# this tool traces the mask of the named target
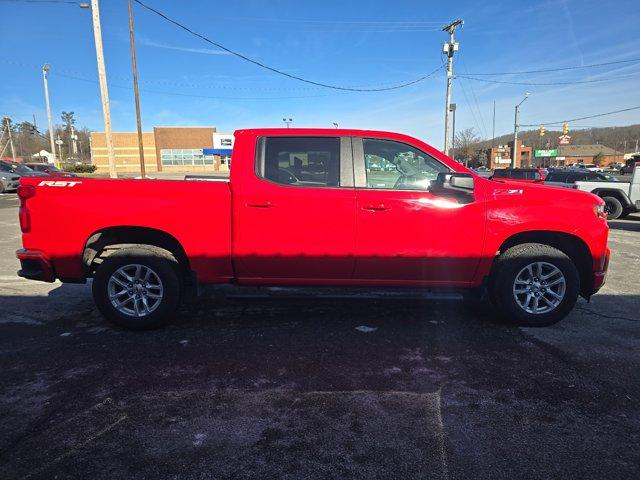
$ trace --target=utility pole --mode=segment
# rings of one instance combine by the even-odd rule
[[[15,150],[12,138],[12,134],[11,121],[10,117],[4,117],[4,123],[7,130],[9,143],[10,145],[12,155],[12,159],[15,164],[16,161],[16,157]]]
[[[132,4],[132,0],[128,0],[129,28],[130,38],[131,56],[133,77],[134,95],[136,111],[137,132],[138,138],[139,157],[140,163],[141,178],[144,179],[146,175],[145,167],[143,139],[141,119],[141,115],[139,93],[138,84],[136,55],[134,29],[133,13]]]
[[[519,152],[517,145],[519,125],[519,108],[522,104],[529,96],[529,91],[525,95],[525,96],[521,102],[516,105],[515,109],[514,132],[514,139],[513,152],[511,156],[511,163],[510,168],[516,168],[516,162]]]
[[[115,155],[112,134],[110,110],[108,90],[102,41],[100,15],[98,0],[91,0],[91,6],[94,34],[98,72],[102,105],[105,129],[105,138],[107,150],[109,166],[109,173],[111,178],[117,178],[117,174],[115,162]],[[80,4],[81,8],[85,8],[89,5]]]
[[[78,138],[75,132],[73,125],[70,125],[70,138],[72,142],[72,148],[73,158],[77,157],[78,151],[77,144],[77,140]]]
[[[62,160],[62,147],[63,141],[61,140],[59,134],[55,142],[58,146],[59,150],[59,162],[63,161]]]
[[[293,120],[292,118],[283,118],[283,122],[285,123],[287,128],[290,128],[290,124],[294,121]]]
[[[51,155],[53,155],[54,164],[58,167],[60,166],[58,161],[56,159],[56,152],[54,140],[54,136],[52,116],[50,104],[48,85],[48,73],[51,68],[50,64],[44,64],[42,68],[44,85],[45,98],[45,102],[47,113],[48,126],[50,143]]]
[[[495,120],[496,106],[496,102],[494,99],[493,104],[493,118],[492,137],[492,141],[491,148],[493,149],[495,146]]]
[[[444,144],[443,153],[448,154],[449,141],[448,137],[449,115],[451,99],[451,94],[453,75],[453,60],[454,52],[458,51],[459,47],[458,43],[455,42],[455,30],[463,25],[463,20],[458,19],[442,28],[442,31],[446,31],[449,35],[449,42],[443,45],[443,51],[447,56],[447,76],[446,95],[445,116],[444,139]]]

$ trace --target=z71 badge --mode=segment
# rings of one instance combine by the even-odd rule
[[[40,186],[61,187],[73,187],[77,185],[83,183],[80,181],[42,181],[37,185]]]

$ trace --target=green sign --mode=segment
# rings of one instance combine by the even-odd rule
[[[538,158],[543,157],[555,157],[559,154],[557,149],[549,149],[547,150],[535,150],[534,153],[534,157]]]

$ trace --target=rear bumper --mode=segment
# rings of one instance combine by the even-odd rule
[[[21,268],[18,272],[18,276],[29,279],[47,282],[53,282],[55,279],[55,274],[51,264],[40,251],[20,249],[16,251],[16,257],[21,261]]]

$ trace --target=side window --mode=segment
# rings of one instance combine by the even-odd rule
[[[395,141],[375,139],[363,139],[363,146],[367,184],[367,188],[377,189],[428,190],[431,181],[436,179],[439,172],[450,171],[447,167],[427,154],[409,145]]]
[[[336,137],[267,137],[261,139],[262,145],[258,150],[259,154],[257,172],[259,176],[276,183],[295,186],[320,187],[340,187],[340,138]]]

